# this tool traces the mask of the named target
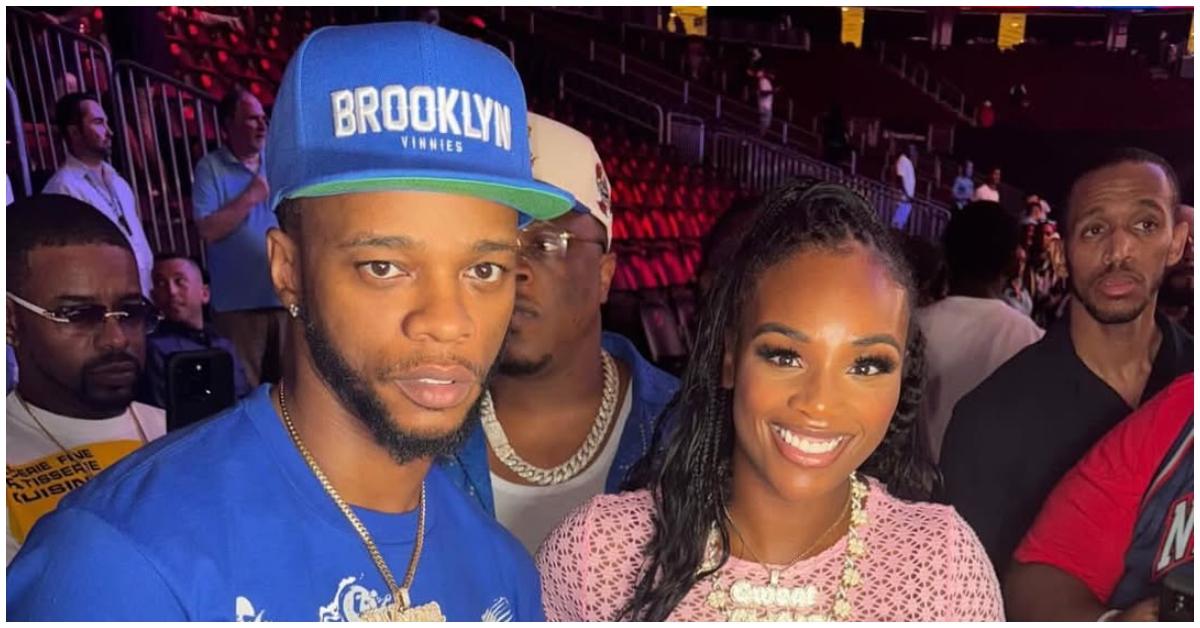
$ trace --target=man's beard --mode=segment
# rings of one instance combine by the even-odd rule
[[[506,336],[497,361],[496,369],[499,374],[509,377],[527,377],[539,374],[546,369],[552,359],[552,355],[548,353],[536,359],[524,358],[512,355],[513,333],[510,329]]]
[[[1136,320],[1151,304],[1163,281],[1163,275],[1152,278],[1148,296],[1141,301],[1121,309],[1103,309],[1078,287],[1078,282],[1072,278],[1068,281],[1073,295],[1082,303],[1085,309],[1097,322],[1107,325],[1125,324]],[[1121,267],[1113,266],[1108,268],[1089,284],[1094,285],[1107,275],[1120,270],[1128,270]]]
[[[537,360],[519,358],[503,355],[499,361],[497,369],[499,374],[510,377],[526,377],[539,374],[548,366],[552,358],[548,353]]]
[[[132,355],[124,351],[103,355],[83,365],[80,371],[79,394],[81,401],[87,406],[101,412],[110,412],[115,414],[124,411],[134,400],[137,389],[136,382],[126,390],[93,385],[90,373],[96,369],[117,364],[132,363],[136,368],[140,379],[143,365]]]
[[[415,460],[450,455],[457,451],[479,422],[482,394],[476,400],[457,429],[442,435],[426,436],[405,431],[395,425],[384,403],[372,389],[364,376],[352,368],[331,341],[324,327],[312,309],[308,309],[303,324],[305,336],[316,369],[320,377],[335,393],[343,406],[369,429],[375,442],[386,450],[395,462],[402,465]],[[486,390],[488,376],[481,381],[481,390]]]
[[[107,146],[100,144],[93,145],[91,149],[93,152],[99,159],[106,160],[110,159],[112,154],[113,148],[111,142]]]

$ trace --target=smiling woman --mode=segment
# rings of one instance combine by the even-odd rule
[[[642,490],[596,498],[569,517],[543,545],[538,556],[547,618],[554,620],[953,620],[1002,618],[998,584],[979,542],[963,521],[948,507],[898,500],[929,498],[937,481],[915,419],[923,371],[923,342],[912,320],[914,283],[899,247],[862,198],[840,186],[801,181],[784,186],[766,199],[728,264],[718,269],[680,395],[667,411],[664,448],[641,468]]]

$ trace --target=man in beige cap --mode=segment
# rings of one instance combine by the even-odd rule
[[[577,506],[596,494],[617,492],[631,466],[649,450],[657,418],[678,387],[678,381],[643,358],[627,338],[601,329],[600,306],[606,301],[617,260],[611,249],[612,213],[609,182],[592,141],[580,132],[532,112],[529,116],[534,178],[571,192],[577,200],[574,211],[553,220],[533,222],[521,232],[522,258],[517,271],[517,298],[508,338],[481,412],[482,427],[476,430],[456,456],[441,459],[450,476],[524,543],[532,554],[550,530]]]

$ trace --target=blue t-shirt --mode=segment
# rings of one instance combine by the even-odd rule
[[[391,596],[360,538],[301,458],[271,403],[266,384],[229,411],[146,445],[63,499],[59,508],[38,521],[7,572],[7,619],[12,620],[205,620],[346,621]],[[454,621],[502,620],[543,621],[539,579],[531,559],[520,543],[453,485],[435,465],[426,478],[427,508],[424,547],[410,594],[414,606],[436,601],[447,619]],[[355,508],[397,579],[404,577],[415,539],[417,513],[389,514]]]
[[[264,201],[252,208],[246,219],[230,234],[222,239],[206,245],[208,270],[211,277],[211,307],[218,312],[282,307],[270,278],[266,244],[266,235],[269,229],[278,226],[277,218]],[[248,187],[256,175],[243,164],[224,146],[205,155],[197,164],[192,191],[193,216],[197,220],[205,218],[228,204]],[[260,162],[260,171],[265,172],[265,155]]]

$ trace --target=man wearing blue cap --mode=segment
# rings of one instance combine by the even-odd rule
[[[501,346],[514,303],[518,219],[553,219],[574,205],[570,194],[532,180],[522,84],[510,63],[493,49],[426,24],[394,23],[320,29],[300,46],[284,75],[268,140],[270,186],[282,229],[267,233],[272,281],[292,320],[282,383],[261,387],[228,412],[156,442],[77,491],[35,527],[7,573],[9,620],[542,620],[537,574],[522,546],[430,464],[458,446],[477,420],[480,395]]]

